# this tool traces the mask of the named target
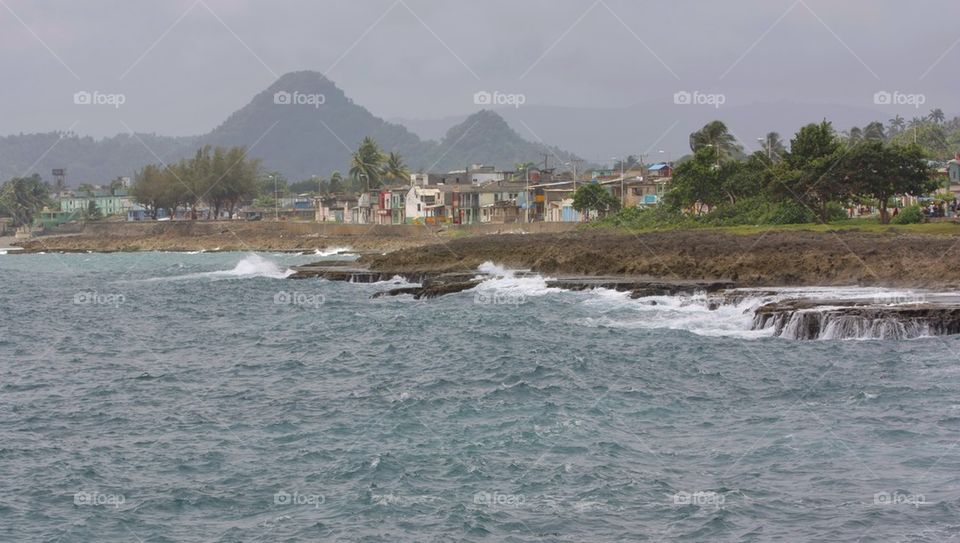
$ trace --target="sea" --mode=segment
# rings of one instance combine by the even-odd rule
[[[892,340],[866,338],[795,340],[752,329],[752,314],[761,294],[717,307],[696,296],[636,298],[610,290],[568,291],[548,287],[547,278],[488,263],[474,271],[484,281],[472,290],[428,300],[371,295],[408,284],[400,278],[373,284],[287,279],[291,267],[320,259],[353,261],[349,247],[318,254],[226,253],[0,254],[0,541],[262,542],[285,541],[570,541],[889,541],[960,541],[960,341],[952,336]]]

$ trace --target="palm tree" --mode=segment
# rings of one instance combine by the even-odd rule
[[[517,162],[514,167],[515,169],[514,177],[518,180],[524,180],[526,177],[526,173],[531,169],[535,168],[536,165],[532,162]]]
[[[785,152],[786,151],[784,143],[778,132],[770,132],[765,136],[763,144],[764,151],[772,161],[779,161]]]
[[[705,147],[712,147],[715,149],[717,160],[729,158],[738,153],[742,153],[742,147],[736,140],[722,121],[716,120],[707,124],[700,130],[691,134],[689,140],[691,150],[695,152]]]
[[[379,187],[381,183],[381,174],[384,157],[375,141],[369,137],[365,137],[358,149],[352,156],[351,165],[349,173],[354,180],[360,183],[365,192],[375,187]]]
[[[924,123],[925,119],[918,117],[915,116],[909,121],[908,126],[910,128],[914,128],[918,127]]]
[[[342,174],[338,171],[334,171],[331,175],[329,185],[329,192],[334,194],[342,192],[344,190]]]
[[[906,125],[905,119],[898,114],[894,118],[889,120],[890,125],[890,129],[893,135],[902,132]]]
[[[868,124],[863,130],[862,138],[866,141],[878,141],[882,142],[886,141],[886,137],[884,125],[881,122],[875,121]]]
[[[400,154],[395,152],[390,152],[386,159],[382,173],[383,177],[394,181],[395,182],[410,181],[410,173]]]
[[[858,127],[852,127],[849,131],[845,131],[844,133],[847,143],[854,145],[861,143],[864,139],[863,134],[863,130]]]
[[[942,124],[945,120],[945,115],[941,108],[936,108],[931,110],[928,118],[932,121],[937,124]]]

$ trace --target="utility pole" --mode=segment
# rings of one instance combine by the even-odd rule
[[[529,168],[526,168],[525,174],[526,178],[525,193],[525,223],[529,223],[529,208],[530,204],[529,183]]]
[[[576,191],[577,187],[577,178],[578,168],[579,164],[584,161],[581,159],[572,159],[573,169],[573,190]]]

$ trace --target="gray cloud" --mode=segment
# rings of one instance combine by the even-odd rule
[[[103,136],[131,129],[173,135],[205,133],[285,72],[306,69],[324,71],[357,102],[381,117],[434,118],[473,112],[472,94],[481,89],[526,93],[528,104],[604,108],[664,99],[680,89],[725,93],[730,106],[781,101],[872,107],[872,93],[882,89],[925,93],[928,106],[960,113],[954,89],[960,83],[957,17],[960,7],[954,0],[932,0],[908,4],[891,0],[752,0],[721,2],[693,0],[632,1],[628,0],[489,0],[482,2],[439,0],[294,1],[182,0],[164,2],[4,0],[0,10],[0,61],[4,67],[3,134],[63,129],[77,122],[75,132]],[[116,110],[75,108],[71,95],[78,90],[125,93],[127,102]]]

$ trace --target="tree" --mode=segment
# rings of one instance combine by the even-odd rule
[[[331,175],[329,186],[330,193],[334,194],[338,194],[344,191],[343,179],[341,173],[338,171],[334,171]]]
[[[884,126],[881,122],[875,121],[868,124],[863,130],[863,140],[868,141],[876,141],[883,142],[887,139]]]
[[[383,169],[382,174],[383,178],[393,181],[395,183],[400,183],[407,184],[410,180],[410,173],[401,155],[395,152],[391,152],[387,157]]]
[[[85,211],[84,216],[85,220],[90,221],[97,221],[103,218],[102,212],[97,205],[95,200],[91,199],[88,203],[87,209]]]
[[[109,188],[112,195],[116,195],[116,193],[124,188],[124,182],[122,177],[118,177],[111,181]]]
[[[12,226],[17,227],[32,224],[35,216],[49,201],[50,187],[44,183],[37,173],[29,177],[19,177],[9,180],[0,187],[0,209],[13,219]]]
[[[368,191],[381,185],[382,174],[381,174],[384,157],[377,144],[371,137],[365,137],[358,149],[353,155],[351,161],[351,167],[349,171],[352,178],[360,184],[364,191]]]
[[[934,108],[936,109],[932,109],[928,117],[930,120],[936,124],[942,124],[945,120],[945,115],[942,109],[938,108]]]
[[[791,142],[791,149],[781,167],[776,169],[773,178],[775,182],[773,189],[782,198],[792,197],[804,205],[816,210],[822,222],[828,222],[828,202],[850,193],[850,188],[843,177],[835,168],[845,152],[845,147],[837,137],[831,123],[825,120],[818,124],[812,124],[802,127]]]
[[[622,171],[627,171],[637,166],[641,166],[640,161],[638,157],[634,155],[629,155],[623,160],[619,160],[614,164],[613,169],[616,171],[620,171],[622,166]]]
[[[771,162],[779,162],[786,151],[783,140],[778,132],[770,132],[764,137],[763,147],[763,151],[766,156],[768,156]]]
[[[889,224],[890,218],[887,209],[890,198],[898,194],[922,195],[936,188],[938,183],[930,175],[923,149],[915,145],[906,146],[886,145],[877,141],[867,141],[852,149],[847,153],[838,169],[853,183],[853,192],[876,199],[880,212],[880,220],[882,224]]]
[[[573,197],[573,208],[579,212],[584,212],[595,211],[602,217],[616,211],[620,208],[620,201],[602,186],[596,183],[588,183],[577,188]]]
[[[850,130],[845,132],[846,140],[848,144],[853,145],[858,144],[864,140],[863,131],[860,127],[852,127]]]
[[[704,205],[711,206],[723,200],[718,174],[720,170],[715,163],[715,153],[713,149],[708,147],[701,147],[691,160],[686,161],[676,167],[670,187],[670,191],[665,195],[665,205],[677,210],[692,209],[694,213],[698,215],[702,213]]]
[[[725,159],[732,158],[738,155],[742,155],[742,147],[736,140],[722,121],[716,120],[709,123],[698,131],[691,134],[689,138],[690,147],[692,151],[696,152],[706,147],[712,148],[717,162]]]
[[[890,132],[890,136],[892,137],[899,133],[903,131],[906,126],[906,123],[904,118],[898,114],[894,118],[889,120]]]
[[[514,180],[519,181],[526,181],[526,176],[528,171],[537,167],[533,162],[519,162],[514,165],[515,172],[514,173]]]
[[[79,185],[78,190],[80,193],[87,197],[91,197],[95,194],[95,189],[92,184],[86,183],[82,183],[84,184]]]
[[[950,155],[950,146],[944,125],[940,125],[930,122],[922,122],[891,139],[891,143],[903,146],[914,144],[920,145],[923,149],[926,155],[931,158],[943,158]]]

